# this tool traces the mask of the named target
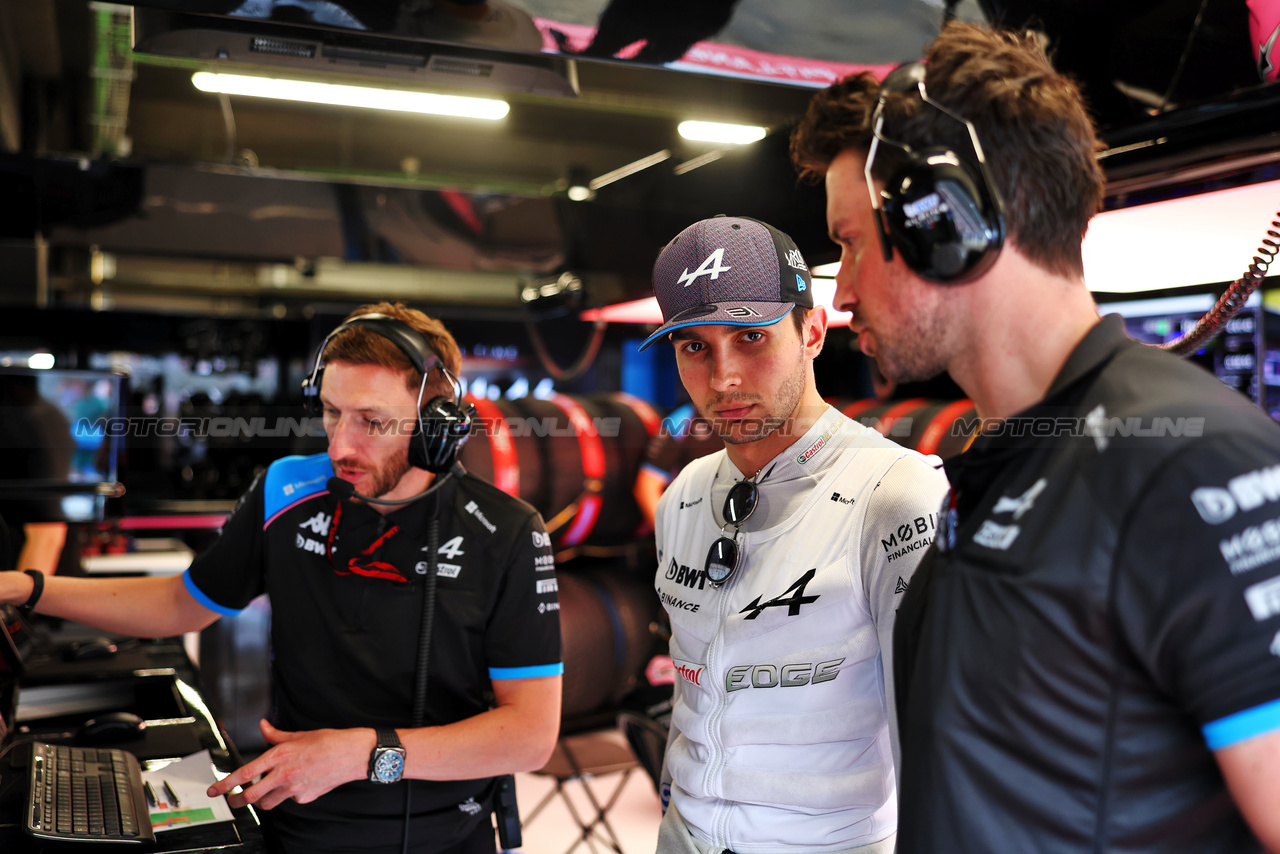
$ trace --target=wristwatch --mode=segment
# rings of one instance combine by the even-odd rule
[[[377,743],[370,756],[369,771],[369,778],[371,782],[388,784],[400,781],[404,770],[406,752],[393,728],[375,728]]]

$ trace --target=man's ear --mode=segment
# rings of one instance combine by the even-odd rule
[[[821,305],[816,305],[806,312],[805,321],[803,325],[803,340],[806,358],[815,359],[822,351],[826,337],[828,320],[825,307]]]

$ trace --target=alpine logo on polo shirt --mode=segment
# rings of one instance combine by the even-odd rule
[[[685,287],[690,286],[699,276],[707,275],[713,280],[718,279],[719,273],[729,271],[733,267],[722,265],[724,248],[720,246],[710,254],[692,274],[687,267],[677,281]]]

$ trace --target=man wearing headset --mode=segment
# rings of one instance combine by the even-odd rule
[[[234,615],[262,592],[271,596],[275,711],[260,727],[271,748],[212,787],[209,793],[269,810],[273,835],[285,852],[399,851],[406,838],[412,851],[454,854],[495,851],[490,817],[498,775],[542,767],[554,747],[558,732],[562,665],[553,557],[541,519],[531,507],[465,472],[454,461],[471,412],[457,397],[458,346],[440,323],[418,311],[386,303],[360,308],[324,342],[304,391],[320,401],[329,453],[280,459],[255,481],[228,518],[217,539],[180,578],[69,579],[0,572],[0,599],[125,635],[166,636],[201,629],[223,615]],[[429,648],[425,672],[419,651]]]
[[[1036,37],[952,23],[929,48],[925,61],[898,69],[880,84],[868,74],[850,78],[815,96],[791,143],[800,171],[826,180],[829,234],[842,250],[835,307],[852,311],[861,348],[897,381],[923,380],[946,370],[974,401],[984,429],[967,452],[946,462],[952,487],[935,540],[904,595],[895,630],[895,675],[902,746],[900,854],[946,852],[1239,852],[1280,849],[1280,554],[1274,534],[1280,509],[1280,429],[1244,398],[1196,367],[1126,338],[1121,317],[1100,318],[1082,277],[1081,240],[1103,197],[1095,134],[1075,85],[1054,71]]]
[[[669,800],[657,843],[660,854],[776,854],[780,852],[892,853],[896,820],[894,724],[888,681],[891,629],[900,595],[931,538],[945,481],[932,461],[860,425],[824,402],[815,387],[813,362],[825,342],[826,313],[814,303],[808,268],[792,240],[770,226],[747,218],[717,217],[693,224],[664,247],[654,269],[654,290],[666,321],[641,347],[669,336],[682,382],[699,414],[725,442],[725,449],[690,462],[660,498],[655,525],[659,564],[655,585],[672,624],[671,653],[678,676],[663,774],[663,798]]]

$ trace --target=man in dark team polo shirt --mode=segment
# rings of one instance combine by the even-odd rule
[[[1102,199],[1103,179],[1094,155],[1099,144],[1076,87],[1054,71],[1035,37],[951,23],[919,62],[892,72],[881,84],[868,74],[850,78],[817,95],[793,138],[793,156],[802,173],[826,179],[829,233],[843,252],[835,308],[852,311],[861,349],[896,381],[923,380],[946,371],[974,401],[983,429],[970,450],[945,465],[952,486],[935,541],[905,593],[894,633],[902,760],[898,854],[970,852],[1246,852],[1280,848],[1280,428],[1243,398],[1194,365],[1127,339],[1119,316],[1101,319],[1084,281],[1080,242]]]
[[[421,854],[484,854],[495,850],[491,817],[497,776],[543,766],[558,734],[562,668],[554,561],[541,518],[531,507],[453,465],[456,445],[434,441],[447,433],[427,428],[465,411],[455,394],[459,349],[443,325],[418,311],[385,303],[360,309],[323,344],[309,386],[319,394],[329,453],[280,459],[255,481],[225,523],[219,537],[180,578],[44,579],[37,573],[0,573],[0,599],[125,635],[168,636],[201,629],[223,615],[234,615],[262,592],[271,597],[275,712],[261,727],[270,749],[209,789],[214,797],[245,787],[231,798],[269,810],[273,837],[286,852],[400,851],[403,833]],[[427,662],[419,661],[423,634],[430,634]]]

